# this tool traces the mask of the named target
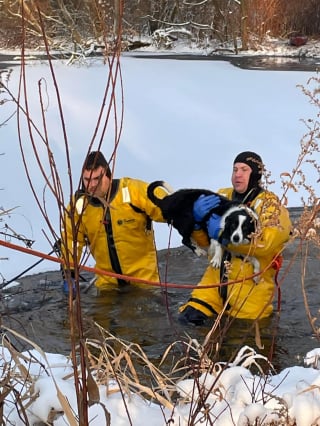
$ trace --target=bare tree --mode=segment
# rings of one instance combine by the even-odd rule
[[[241,34],[242,46],[242,50],[248,50],[248,0],[241,0],[241,5],[240,3],[241,11]]]

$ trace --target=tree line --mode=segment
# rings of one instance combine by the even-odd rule
[[[162,30],[170,39],[186,38],[198,44],[217,39],[221,44],[239,40],[242,49],[254,48],[268,36],[282,38],[289,37],[293,32],[316,37],[320,32],[320,2],[316,0],[161,0],[4,0],[0,3],[1,35],[1,47],[18,47],[21,42],[21,34],[19,30],[22,15],[27,23],[26,41],[31,47],[35,47],[41,38],[41,27],[38,14],[40,10],[48,40],[69,43],[83,44],[89,40],[98,40],[106,37],[110,40],[120,28],[125,48],[129,46],[133,40],[140,40],[145,36],[159,35]]]

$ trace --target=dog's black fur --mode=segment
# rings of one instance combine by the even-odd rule
[[[173,192],[161,199],[154,194],[154,190],[158,187],[162,187],[166,189],[170,192],[171,190],[166,182],[162,181],[157,181],[150,183],[147,189],[147,194],[150,200],[161,209],[163,217],[182,235],[182,243],[194,251],[197,255],[204,254],[202,250],[191,242],[191,235],[194,230],[195,224],[193,209],[194,202],[202,195],[217,195],[220,199],[220,204],[208,213],[200,225],[203,229],[207,231],[206,222],[212,213],[218,214],[222,218],[220,223],[222,231],[219,236],[218,241],[211,239],[208,253],[211,258],[210,263],[215,268],[220,268],[223,254],[222,246],[226,246],[230,243],[234,245],[249,244],[251,235],[256,232],[258,217],[256,213],[248,207],[238,202],[230,200],[217,193],[204,189],[183,189]],[[260,264],[256,258],[248,256],[248,260],[252,263],[254,269],[254,273],[258,274],[260,270]],[[259,276],[253,279],[258,282]]]
[[[220,205],[210,211],[210,212],[204,219],[200,226],[206,230],[206,221],[211,214],[215,213],[221,216],[229,209],[239,203],[230,200],[212,191],[205,189],[181,189],[170,194],[162,199],[155,196],[154,192],[155,188],[160,187],[168,189],[168,185],[163,181],[156,181],[149,184],[147,191],[147,194],[150,200],[161,209],[163,217],[167,220],[167,223],[172,225],[180,234],[183,238],[182,243],[197,253],[197,247],[192,243],[190,238],[195,226],[195,222],[193,214],[193,203],[202,195],[217,195],[220,199]]]

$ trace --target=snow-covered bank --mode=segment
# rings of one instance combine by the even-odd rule
[[[251,372],[252,367],[256,368],[266,360],[248,347],[243,347],[232,364],[218,363],[210,373],[203,366],[202,373],[196,380],[192,377],[171,383],[170,388],[166,389],[165,384],[160,391],[130,382],[124,383],[121,377],[113,378],[110,370],[109,375],[103,372],[103,366],[90,370],[95,382],[90,382],[89,397],[95,395],[88,408],[89,425],[103,425],[120,426],[161,426],[168,425],[187,426],[199,424],[206,426],[214,424],[218,426],[246,426],[251,424],[268,425],[294,424],[298,426],[308,426],[318,423],[320,412],[319,386],[320,380],[319,362],[320,348],[306,354],[305,361],[306,367],[290,367],[277,374],[265,375]],[[69,359],[61,355],[40,352],[36,349],[12,356],[12,350],[1,347],[0,366],[2,379],[11,377],[7,385],[8,392],[5,397],[3,411],[6,424],[24,425],[27,419],[32,425],[41,421],[56,426],[77,423],[77,405],[72,366]],[[16,391],[20,394],[25,409],[18,408]],[[179,395],[172,399],[174,391]],[[149,390],[149,398],[145,398]]]

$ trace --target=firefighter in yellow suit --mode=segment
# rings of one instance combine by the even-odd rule
[[[98,151],[92,151],[87,157],[82,168],[82,189],[75,194],[73,203],[74,209],[69,205],[62,225],[61,240],[61,249],[63,257],[72,265],[74,256],[73,249],[75,240],[77,245],[76,260],[79,264],[85,246],[89,248],[90,252],[96,263],[95,267],[103,271],[130,276],[130,280],[99,274],[94,285],[100,290],[108,289],[111,285],[123,286],[135,282],[135,278],[151,281],[160,282],[152,221],[165,222],[160,209],[151,202],[147,195],[148,183],[137,179],[127,178],[111,179],[111,172],[108,164],[102,153]],[[169,194],[161,188],[156,188],[157,197],[162,197]],[[70,286],[66,279],[63,284],[63,290],[67,295]]]
[[[261,183],[263,164],[260,156],[253,152],[247,151],[239,154],[234,160],[232,176],[231,180],[233,187],[217,191],[229,199],[238,201],[249,206],[258,214],[260,226],[252,243],[235,246],[229,244],[224,250],[224,254],[220,267],[216,269],[209,265],[197,287],[193,291],[187,303],[180,308],[179,321],[184,324],[191,323],[198,325],[203,324],[207,318],[222,313],[235,317],[245,319],[265,318],[271,315],[273,308],[272,303],[275,290],[275,275],[280,261],[284,245],[289,239],[291,228],[291,223],[287,209],[281,205],[277,196],[273,193],[262,188]],[[200,246],[205,247],[209,245],[209,238],[217,239],[220,231],[220,217],[213,213],[207,222],[207,228],[208,234],[201,230],[195,230],[192,235],[194,239]],[[194,215],[196,222],[200,222],[209,212],[215,200],[213,196],[200,197],[194,204]],[[260,275],[256,282],[254,278],[253,266],[249,256],[254,256],[260,263]],[[223,284],[214,288],[200,289],[200,285]]]

